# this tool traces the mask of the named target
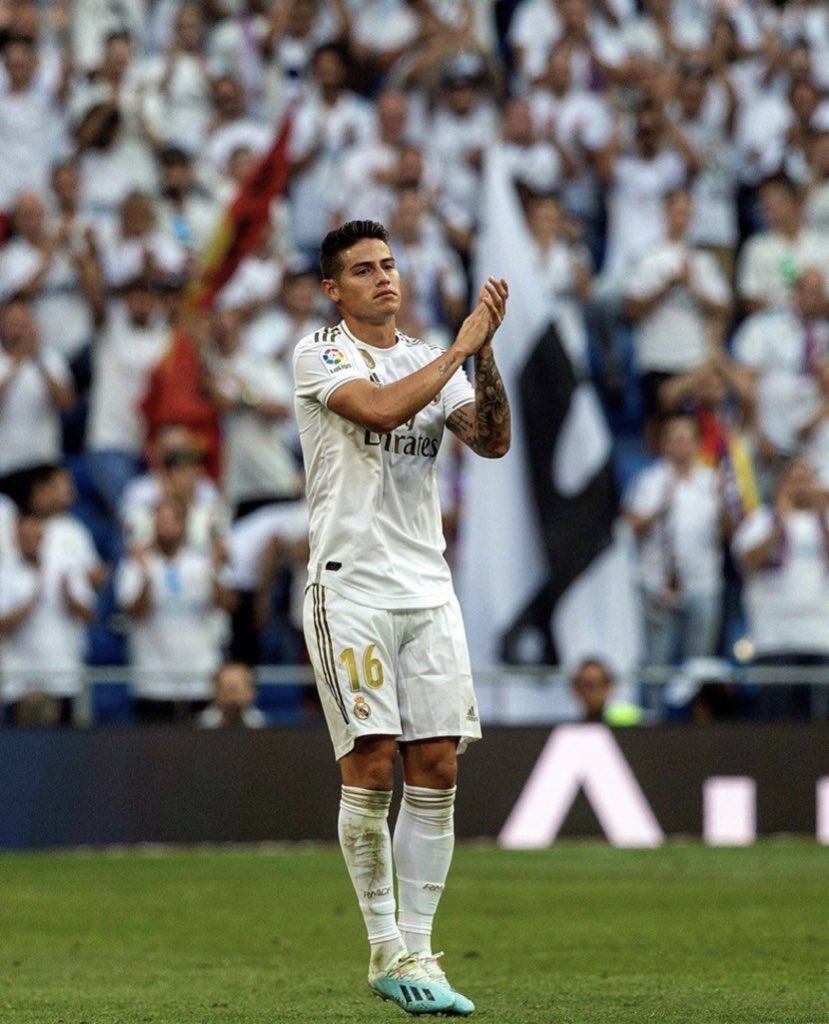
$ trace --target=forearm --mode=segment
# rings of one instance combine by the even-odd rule
[[[145,576],[142,581],[141,588],[138,594],[134,600],[128,604],[124,606],[124,610],[127,615],[134,618],[143,618],[148,614],[152,606],[151,593],[151,582],[149,577]]]
[[[240,600],[236,591],[224,586],[217,582],[214,582],[213,591],[213,602],[216,608],[229,614],[232,614],[238,606]]]
[[[33,607],[30,603],[16,609],[0,617],[0,636],[12,632],[20,626],[30,614]]]
[[[797,429],[797,435],[799,440],[806,441],[820,424],[829,417],[829,406],[824,404],[820,406],[816,412]]]
[[[366,428],[379,433],[387,433],[410,420],[437,396],[450,378],[464,362],[463,350],[454,343],[448,350],[430,363],[410,375],[380,387],[367,381],[353,381],[336,390],[329,399],[328,406],[332,411]]]
[[[663,300],[674,285],[674,281],[669,281],[656,292],[646,297],[629,297],[624,300],[624,315],[630,321],[635,323],[647,317]]]
[[[45,278],[52,264],[52,252],[50,251],[44,254],[42,262],[39,268],[24,282],[18,287],[17,294],[31,301],[36,297],[42,286]]]
[[[712,299],[703,292],[692,285],[691,290],[694,297],[700,305],[704,313],[708,316],[714,318],[726,318],[730,312],[730,306],[726,303],[720,301],[716,299]]]
[[[94,617],[94,608],[77,599],[67,591],[65,598],[66,607],[71,616],[77,619],[81,622],[87,625],[91,623]]]
[[[88,303],[95,326],[101,326],[105,318],[106,293],[100,263],[96,253],[90,251],[79,256],[76,260],[76,265],[82,292]]]
[[[634,534],[638,539],[649,533],[661,515],[664,515],[664,510],[660,509],[655,512],[650,514],[646,514],[629,511],[626,514],[626,519]]]
[[[475,420],[477,444],[474,450],[480,455],[496,458],[501,457],[507,453],[511,444],[511,416],[509,404],[503,381],[495,361],[491,344],[487,344],[475,355]]]
[[[447,425],[473,452],[487,458],[501,458],[509,451],[511,440],[511,422],[509,405],[502,379],[494,360],[491,346],[487,343],[475,357],[475,402],[457,409],[450,418]]]
[[[75,394],[74,389],[71,384],[63,383],[53,378],[40,362],[39,367],[48,388],[53,403],[59,411],[64,411],[69,409],[75,404]]]
[[[779,528],[775,528],[764,541],[752,548],[742,553],[739,559],[740,564],[743,570],[749,572],[754,572],[764,569],[772,563],[775,552],[781,540],[781,533]]]

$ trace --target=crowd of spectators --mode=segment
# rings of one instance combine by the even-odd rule
[[[646,663],[666,665],[733,652],[769,664],[829,666],[829,8],[818,0],[0,0],[0,651],[5,721],[70,720],[86,662],[128,661],[133,672],[130,716],[142,721],[257,722],[258,716],[218,711],[213,684],[254,697],[244,665],[304,661],[299,621],[307,524],[292,402],[291,350],[299,337],[337,319],[319,292],[316,252],[326,230],[347,218],[386,222],[406,288],[399,326],[408,333],[445,345],[467,312],[483,162],[494,143],[503,147],[523,203],[544,295],[578,373],[592,376],[621,450],[622,518],[630,525],[642,579]],[[291,108],[289,191],[272,204],[269,230],[201,318],[193,316],[184,296],[221,215]],[[750,711],[771,717],[826,717],[826,688],[764,689]],[[462,453],[447,443],[440,466],[449,552],[462,517]]]

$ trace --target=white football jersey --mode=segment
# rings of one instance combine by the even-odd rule
[[[368,379],[382,386],[411,374],[440,356],[442,350],[397,332],[395,345],[385,350],[359,341],[342,322],[302,338],[294,352],[295,402],[306,473],[310,521],[309,583],[320,583],[358,603],[386,609],[436,608],[452,597],[451,571],[443,556],[444,546],[435,465],[447,418],[461,406],[474,402],[474,391],[463,370],[456,371],[436,398],[407,423],[384,435],[360,427],[329,410],[328,401],[334,390],[351,379]]]

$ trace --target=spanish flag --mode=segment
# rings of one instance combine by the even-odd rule
[[[200,261],[200,265],[187,290],[187,304],[195,310],[204,311],[210,308],[218,292],[230,278],[243,259],[255,250],[268,229],[270,207],[272,200],[286,191],[290,174],[288,150],[292,118],[290,112],[286,116],[271,148],[241,187],[239,192],[224,212]]]

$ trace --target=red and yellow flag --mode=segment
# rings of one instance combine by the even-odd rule
[[[288,150],[292,118],[290,112],[285,118],[271,148],[243,184],[235,198],[225,210],[201,259],[199,268],[188,288],[186,299],[191,308],[202,311],[209,309],[219,291],[232,275],[243,259],[256,249],[268,229],[270,208],[273,199],[285,192],[290,174]]]

